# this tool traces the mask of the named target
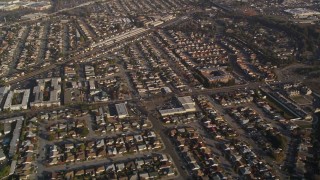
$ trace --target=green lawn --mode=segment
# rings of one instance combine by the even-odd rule
[[[266,97],[266,100],[269,104],[270,106],[276,109],[276,111],[281,112],[279,113],[283,113],[283,117],[286,119],[292,119],[296,117],[289,112],[284,109],[279,105],[272,100],[272,99],[268,97],[267,99]]]
[[[293,101],[300,105],[312,104],[311,103],[313,102],[307,99],[302,95],[300,95],[298,96],[290,97]]]

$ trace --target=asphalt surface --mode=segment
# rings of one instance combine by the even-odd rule
[[[12,85],[32,78],[36,76],[56,68],[64,64],[71,62],[76,62],[82,59],[91,57],[91,55],[103,52],[108,49],[109,49],[118,44],[120,44],[138,36],[144,35],[159,27],[165,27],[188,19],[188,16],[193,12],[190,12],[184,16],[178,17],[172,20],[152,29],[145,29],[142,31],[138,30],[131,34],[121,34],[103,42],[101,45],[105,45],[102,47],[96,47],[100,45],[93,46],[93,50],[75,56],[64,61],[53,64],[42,68],[6,83]],[[164,153],[170,155],[180,176],[178,179],[191,179],[187,172],[181,167],[186,165],[185,164],[177,153],[174,146],[166,133],[166,128],[158,118],[153,116],[153,114],[149,114],[149,118],[153,126],[153,130],[158,134],[159,134],[164,145],[166,148],[158,153]],[[52,172],[71,168],[73,169],[96,166],[100,164],[105,164],[117,161],[122,161],[134,158],[142,157],[152,153],[150,152],[141,153],[120,157],[109,158],[98,160],[78,163],[70,165],[61,165],[48,167],[42,166],[38,169],[39,173],[43,171]],[[247,88],[256,89],[266,84],[262,82],[250,82],[246,84],[237,85],[226,87],[200,90],[192,89],[192,92],[178,93],[179,96],[186,95],[210,95],[214,93],[225,92],[230,92],[239,89]],[[65,105],[57,108],[29,110],[19,112],[18,114],[22,114],[30,112],[36,113],[45,112],[67,108]],[[95,105],[101,105],[126,101],[125,99],[120,101],[112,101],[97,103],[91,103]],[[237,125],[233,121],[233,120],[227,117],[227,121],[236,129],[239,129]],[[40,149],[38,162],[45,157],[44,150]],[[252,140],[245,138],[243,130],[238,130],[238,133],[242,135],[245,140],[253,144]],[[62,10],[49,15],[51,16],[58,13],[83,6],[82,4],[77,7]],[[0,118],[17,115],[17,113],[11,113],[13,114],[1,115]],[[42,148],[47,142],[39,140]],[[154,102],[158,100],[154,98],[150,100],[155,104],[159,104]],[[138,101],[140,100],[132,97],[131,101]],[[222,111],[221,107],[217,107],[220,112]],[[159,97],[162,99],[166,97]]]
[[[169,154],[171,157],[174,163],[176,168],[178,171],[180,175],[180,177],[179,179],[183,180],[190,179],[190,177],[184,169],[181,167],[186,165],[182,162],[182,160],[177,153],[175,149],[175,147],[170,140],[168,135],[166,133],[166,129],[163,125],[161,121],[152,115],[150,113],[148,117],[149,118],[153,125],[153,130],[160,135],[161,139],[165,146],[165,148],[162,152],[162,153]]]
[[[91,58],[92,54],[97,54],[105,52],[109,50],[114,46],[124,44],[125,42],[132,41],[132,38],[141,36],[146,35],[154,30],[177,24],[188,19],[188,16],[192,15],[194,12],[198,12],[198,10],[194,10],[183,15],[184,16],[179,16],[152,28],[140,29],[136,29],[132,31],[134,33],[126,32],[122,33],[107,40],[102,42],[103,47],[98,47],[95,45],[93,45],[92,50],[84,52],[84,53],[76,55],[63,61],[58,62],[50,65],[49,66],[41,67],[34,71],[26,74],[15,79],[10,81],[6,82],[6,85],[12,85],[17,83],[23,81],[30,79],[36,76],[41,74],[58,67],[61,65],[66,64],[72,62],[79,62],[79,61],[87,58]],[[71,9],[77,8],[83,6],[81,5],[77,6],[79,7],[68,8],[70,9],[66,9],[59,11],[67,11]],[[79,51],[72,51],[74,52],[70,52],[70,54],[74,54]],[[56,14],[60,12],[56,12],[49,15],[52,16]],[[102,0],[97,0],[100,1]]]

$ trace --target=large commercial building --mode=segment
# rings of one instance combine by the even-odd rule
[[[159,110],[159,114],[160,113],[162,117],[167,116],[175,115],[180,114],[188,113],[190,112],[194,112],[196,111],[196,107],[195,103],[190,96],[185,96],[183,97],[178,97],[177,99],[179,103],[180,107],[177,107],[165,109]]]
[[[117,104],[115,105],[118,117],[118,118],[122,119],[120,118],[124,118],[128,116],[129,116],[129,114],[127,110],[126,104],[124,103],[119,103],[121,104]]]

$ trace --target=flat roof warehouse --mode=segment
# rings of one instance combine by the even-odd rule
[[[125,103],[122,103],[114,105],[116,106],[117,113],[119,118],[125,117],[128,116],[128,112],[126,106],[126,104]]]

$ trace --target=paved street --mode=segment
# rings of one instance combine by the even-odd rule
[[[246,142],[252,146],[255,153],[259,154],[259,156],[263,157],[264,161],[265,159],[267,163],[275,165],[274,166],[274,168],[277,172],[277,174],[282,175],[284,174],[280,173],[280,166],[276,164],[275,163],[273,159],[267,155],[266,154],[257,144],[254,140],[249,137],[248,135],[237,123],[229,114],[225,113],[225,111],[223,107],[212,99],[213,98],[209,98],[215,109],[222,114],[224,118],[232,128],[232,129],[236,130],[237,134],[240,135],[236,138],[242,141]]]
[[[109,158],[99,159],[82,162],[68,164],[45,167],[44,170],[43,168],[44,172],[52,172],[64,170],[68,169],[72,169],[87,168],[96,167],[100,165],[104,165],[115,162],[128,161],[126,160],[141,158],[153,154],[150,152],[142,152],[144,153],[139,153],[132,155],[120,156]]]
[[[183,180],[190,179],[190,177],[185,170],[182,169],[182,166],[186,166],[185,165],[180,158],[175,149],[175,147],[172,143],[168,137],[169,137],[166,133],[166,129],[163,125],[161,121],[151,115],[149,115],[149,118],[153,124],[153,128],[160,136],[165,146],[165,149],[161,152],[168,154],[172,157],[174,163],[179,173],[181,178],[179,179]]]
[[[226,174],[229,174],[229,178],[236,179],[234,178],[238,178],[238,174],[237,173],[233,171],[232,165],[222,154],[219,150],[218,151],[217,144],[221,142],[220,141],[212,139],[200,124],[197,120],[197,122],[193,122],[187,125],[188,126],[190,126],[196,128],[197,130],[204,139],[206,144],[210,147],[211,150],[213,150],[214,155],[218,158],[219,162],[223,169]]]
[[[11,85],[25,80],[31,79],[31,78],[58,67],[59,67],[59,65],[65,64],[71,62],[78,62],[81,60],[91,57],[92,54],[97,54],[102,53],[116,45],[122,44],[127,41],[131,41],[131,39],[138,36],[145,35],[150,31],[154,30],[154,29],[159,28],[166,26],[167,23],[173,23],[173,24],[185,19],[182,15],[171,20],[164,24],[160,25],[159,25],[153,29],[139,29],[134,30],[133,33],[128,33],[120,34],[111,38],[110,40],[107,40],[100,45],[104,45],[101,47],[97,46],[99,45],[94,45],[92,49],[92,50],[84,52],[79,54],[77,52],[79,51],[69,52],[72,54],[78,54],[76,55],[63,61],[52,64],[51,65],[40,68],[35,71],[28,73],[13,80],[6,82],[7,85]],[[192,14],[192,12],[191,11],[188,15]]]
[[[313,26],[300,26],[301,21],[316,24],[320,17],[320,9],[313,2],[265,2],[235,3],[227,1],[218,3],[213,0],[85,0],[38,2],[28,0],[1,3],[3,19],[0,36],[0,73],[1,79],[0,98],[0,127],[3,143],[0,153],[8,161],[2,164],[7,169],[12,161],[16,169],[8,176],[15,176],[19,179],[55,179],[71,178],[89,179],[98,174],[109,178],[120,179],[136,177],[140,179],[248,179],[286,179],[288,171],[293,179],[298,174],[300,179],[316,171],[307,173],[309,164],[315,164],[308,155],[316,153],[314,134],[310,127],[311,118],[318,107],[316,91],[307,81],[316,82],[320,68],[315,61],[319,55],[318,48],[320,32],[314,31]],[[165,154],[169,156],[155,156],[136,163],[126,163],[155,154]],[[113,163],[117,165],[107,170],[96,170],[97,166],[104,166]],[[23,116],[24,121],[19,120],[17,116]],[[293,115],[301,119],[296,120]]]

